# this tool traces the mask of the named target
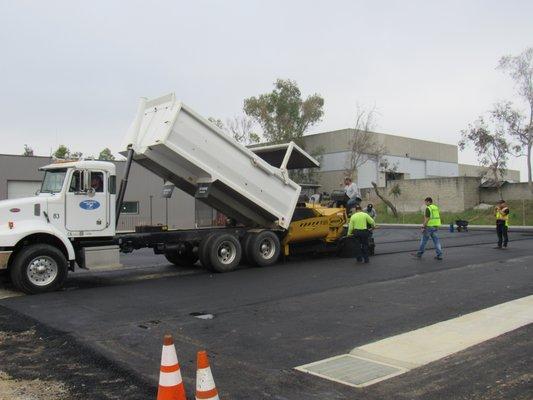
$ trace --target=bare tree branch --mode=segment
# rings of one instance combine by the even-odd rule
[[[252,119],[246,116],[236,116],[232,119],[228,119],[226,122],[226,130],[232,135],[234,139],[243,144],[247,145],[260,142],[260,136],[253,132],[254,122]]]
[[[372,131],[375,125],[375,120],[377,111],[375,106],[369,109],[361,107],[357,107],[355,122],[349,141],[350,153],[345,171],[346,175],[353,178],[353,176],[363,164],[370,160],[374,160],[378,161],[386,152],[385,146],[378,142],[375,135]]]
[[[259,143],[262,137],[253,131],[254,121],[250,117],[244,116],[236,116],[231,119],[227,119],[225,124],[220,120],[209,116],[208,120],[217,127],[232,137],[240,143],[244,145],[249,145],[255,143]]]
[[[372,185],[376,194],[391,210],[392,211],[395,218],[398,218],[398,213],[396,208],[392,202],[388,199],[381,193],[380,192],[376,183],[375,182],[371,182]]]

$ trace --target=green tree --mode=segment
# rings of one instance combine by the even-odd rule
[[[109,148],[104,148],[100,153],[98,157],[98,160],[108,161],[112,161],[116,159]]]
[[[507,169],[507,162],[511,148],[499,126],[497,119],[493,115],[491,118],[493,124],[492,128],[481,115],[477,120],[462,131],[462,138],[459,143],[459,147],[462,151],[468,146],[472,146],[476,154],[481,165],[487,168],[487,172],[490,172],[495,182],[501,181]]]
[[[54,151],[53,156],[53,158],[58,159],[66,159],[70,157],[70,151],[65,145],[61,145]]]
[[[303,101],[300,89],[295,81],[289,80],[278,79],[274,85],[275,87],[272,92],[248,98],[244,100],[244,110],[245,114],[252,118],[261,128],[267,142],[274,143],[285,143],[290,141],[294,141],[299,145],[303,145],[302,138],[307,129],[320,121],[323,115],[323,110],[324,100],[319,94],[313,94]]]
[[[34,156],[34,152],[32,148],[28,145],[26,144],[25,143],[24,148],[23,156]]]
[[[517,56],[506,56],[501,58],[499,62],[498,68],[508,73],[514,81],[519,95],[526,102],[529,109],[527,113],[523,113],[517,109],[509,102],[498,104],[493,111],[493,115],[506,126],[507,132],[518,144],[516,150],[526,157],[528,173],[528,185],[530,190],[533,191],[532,149],[533,147],[533,48],[529,48]]]

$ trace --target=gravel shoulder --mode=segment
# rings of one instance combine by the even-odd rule
[[[0,307],[0,358],[2,362],[0,366],[0,400],[38,400],[111,399],[146,399],[155,397],[156,387],[152,382],[146,382],[141,378],[136,376],[122,366],[112,363],[69,335],[46,327],[16,312]]]

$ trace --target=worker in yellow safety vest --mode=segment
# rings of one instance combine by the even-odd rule
[[[498,243],[496,249],[506,249],[508,245],[508,237],[509,219],[509,215],[510,211],[508,205],[503,199],[498,202],[498,204],[495,209],[496,226],[496,230],[498,238]]]
[[[438,235],[438,230],[441,225],[440,212],[439,207],[433,203],[432,197],[427,197],[425,200],[426,210],[425,208],[424,220],[422,228],[422,237],[418,252],[412,255],[417,258],[421,258],[425,250],[425,249],[430,237],[433,241],[436,253],[435,259],[439,260],[443,259],[442,247]]]
[[[356,258],[359,263],[364,260],[365,264],[369,262],[369,237],[370,233],[368,229],[375,227],[375,223],[374,219],[364,212],[358,203],[355,207],[355,212],[351,216],[349,222],[348,236],[353,236],[360,244],[360,249],[358,249]]]

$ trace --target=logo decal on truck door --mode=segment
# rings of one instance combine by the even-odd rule
[[[80,202],[79,207],[86,210],[94,210],[99,208],[100,207],[100,203],[98,201],[94,200],[87,200]]]

